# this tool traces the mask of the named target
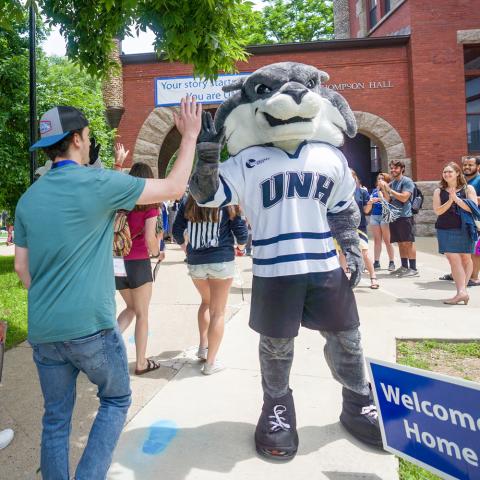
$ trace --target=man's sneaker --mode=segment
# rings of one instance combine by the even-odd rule
[[[210,375],[218,372],[224,370],[222,369],[226,368],[217,361],[216,361],[212,364],[205,363],[202,368],[201,371],[204,375]]]
[[[273,399],[264,392],[264,401],[261,414],[256,427],[255,436],[256,449],[259,454],[270,459],[281,460],[290,460],[296,455],[299,442],[296,427],[296,417],[292,391],[290,388],[286,395],[280,398]]]
[[[401,266],[401,267],[395,270],[390,272],[390,275],[396,276],[400,276],[404,274],[408,269],[408,268]]]
[[[373,268],[374,266],[374,270],[379,270],[381,269],[380,262],[378,261],[374,261]]]
[[[419,276],[419,274],[418,270],[410,269],[410,267],[407,271],[403,273],[398,275],[398,277],[404,278],[407,277],[414,277]]]
[[[393,261],[390,261],[388,267],[388,271],[393,272],[395,269],[395,265]]]
[[[14,431],[11,429],[6,429],[1,431],[0,432],[0,450],[6,447],[10,444],[13,439],[14,435]]]
[[[208,351],[208,347],[203,347],[199,346],[199,347],[196,354],[198,359],[205,361],[207,358]]]
[[[383,448],[381,433],[379,425],[377,408],[374,403],[372,392],[367,395],[361,395],[348,389],[343,386],[342,393],[343,400],[342,411],[340,417],[340,421],[347,431],[360,441],[376,447]]]

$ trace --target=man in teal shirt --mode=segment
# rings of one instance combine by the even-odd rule
[[[69,438],[71,418],[75,400],[75,384],[79,372],[83,371],[98,388],[100,407],[90,433],[87,445],[75,473],[76,480],[105,479],[113,452],[124,424],[130,401],[128,366],[124,343],[116,328],[114,279],[112,258],[113,224],[116,211],[120,209],[131,210],[137,204],[152,204],[181,196],[185,190],[192,164],[201,121],[201,107],[188,98],[182,102],[179,116],[175,115],[175,123],[182,137],[178,158],[169,176],[162,180],[147,180],[108,170],[84,167],[89,163],[90,144],[88,121],[80,111],[72,107],[57,106],[44,114],[40,122],[41,139],[31,149],[42,148],[53,162],[52,168],[28,189],[17,204],[15,220],[15,269],[28,291],[28,338],[32,346],[45,403],[41,449],[41,471],[44,479],[69,480]]]

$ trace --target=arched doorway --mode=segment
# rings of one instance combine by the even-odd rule
[[[373,186],[377,174],[380,170],[380,164],[379,149],[368,136],[359,133],[353,138],[346,138],[344,145],[340,147],[346,158],[350,167],[356,172],[362,183],[366,187],[370,190]]]

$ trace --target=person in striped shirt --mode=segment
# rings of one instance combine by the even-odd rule
[[[225,309],[234,274],[234,240],[243,249],[248,237],[248,230],[245,222],[234,207],[208,208],[198,206],[190,194],[180,205],[174,222],[172,231],[175,241],[186,251],[188,271],[196,288],[202,299],[198,312],[198,323],[200,340],[197,355],[199,359],[205,361],[202,370],[203,374],[208,375],[218,372],[223,368],[216,358],[223,337]]]

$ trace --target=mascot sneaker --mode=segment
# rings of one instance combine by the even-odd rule
[[[347,431],[360,441],[379,448],[383,448],[383,446],[379,424],[377,409],[375,405],[371,391],[369,395],[360,395],[344,387],[342,388],[343,403],[342,412],[340,416],[340,421]]]
[[[282,460],[290,460],[296,455],[299,441],[296,426],[296,418],[293,398],[291,389],[287,394],[280,398],[274,399],[270,398],[267,394],[264,394],[264,402],[261,415],[258,422],[255,433],[255,442],[257,452],[261,455],[271,459]]]

